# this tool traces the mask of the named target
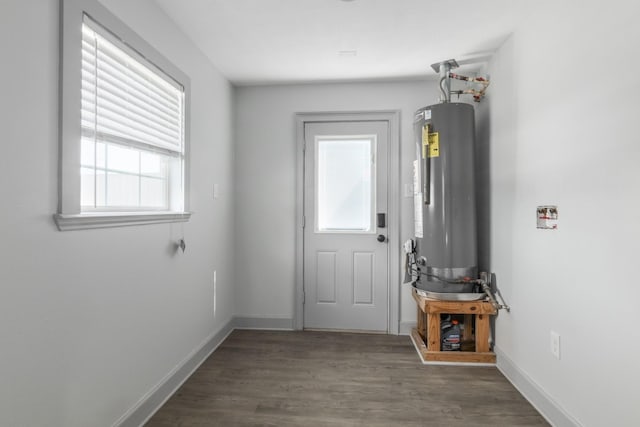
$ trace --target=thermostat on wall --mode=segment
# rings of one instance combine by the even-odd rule
[[[557,206],[546,205],[548,206],[537,206],[537,229],[557,229],[558,225],[558,210]]]

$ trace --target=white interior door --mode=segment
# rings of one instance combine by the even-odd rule
[[[354,122],[337,122],[305,123],[304,222],[304,327],[308,329],[323,329],[388,331],[388,247],[386,238],[387,190],[388,121],[358,121]]]

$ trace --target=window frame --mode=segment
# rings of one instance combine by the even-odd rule
[[[57,213],[52,216],[60,231],[94,228],[112,227],[173,222],[187,222],[192,214],[189,210],[190,142],[190,113],[191,85],[190,78],[147,42],[107,9],[95,0],[60,0],[60,91],[59,154],[59,188]],[[105,28],[129,48],[134,50],[184,87],[184,139],[182,210],[140,211],[81,211],[80,159],[82,130],[81,124],[82,46],[82,23],[85,14]]]

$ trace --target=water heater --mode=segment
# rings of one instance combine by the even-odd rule
[[[406,262],[406,277],[420,293],[430,298],[449,300],[472,300],[488,298],[496,309],[509,309],[508,305],[498,302],[491,289],[491,273],[478,271],[475,160],[475,123],[473,106],[465,103],[450,103],[451,95],[471,94],[476,102],[481,100],[489,83],[488,77],[468,77],[453,73],[451,69],[459,66],[454,59],[431,65],[440,75],[441,102],[415,111],[414,122],[416,157],[414,164],[414,198],[415,238],[405,242]],[[451,90],[451,79],[466,81],[469,85],[465,90]]]
[[[416,277],[415,286],[422,290],[443,293],[471,292],[478,277],[477,256],[477,230],[475,184],[475,141],[474,108],[470,104],[445,102],[419,109],[415,114],[414,127],[417,159],[414,163],[418,190],[415,195],[416,233]]]

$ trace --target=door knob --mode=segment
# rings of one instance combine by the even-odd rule
[[[386,236],[381,234],[377,236],[377,241],[380,242],[385,242],[386,238]]]

